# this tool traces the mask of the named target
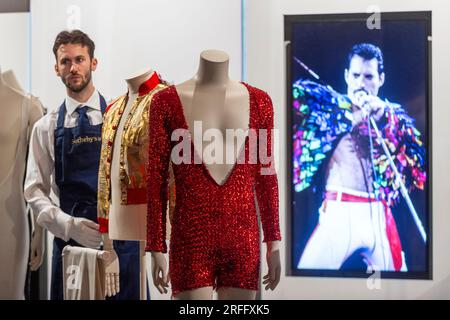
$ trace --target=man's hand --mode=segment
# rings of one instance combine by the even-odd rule
[[[69,226],[69,237],[76,241],[78,243],[85,247],[92,248],[96,249],[100,247],[101,239],[101,234],[99,231],[99,225],[93,221],[84,218],[72,217],[71,222]]]
[[[366,92],[361,90],[355,93],[353,100],[353,104],[360,108],[353,113],[354,119],[354,126],[357,125],[367,118],[368,115],[372,116],[376,120],[374,121],[379,121],[382,117],[385,111],[386,103],[377,96],[368,95]]]

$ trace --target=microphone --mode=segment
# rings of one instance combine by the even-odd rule
[[[362,99],[369,95],[368,91],[366,89],[362,88],[355,90],[354,93],[355,100],[359,102]],[[361,105],[357,103],[355,105],[361,109],[363,113],[364,117],[366,117],[370,115],[370,106],[368,101],[363,101],[365,102]]]

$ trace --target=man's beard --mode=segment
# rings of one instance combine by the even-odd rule
[[[61,78],[65,86],[73,92],[78,93],[84,90],[89,83],[91,79],[91,76],[92,72],[90,69],[89,72],[83,76],[81,75],[77,75],[79,76],[83,79],[82,80],[80,84],[76,86],[70,84],[70,81],[63,78]]]

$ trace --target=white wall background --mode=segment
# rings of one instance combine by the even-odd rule
[[[29,13],[0,13],[0,41],[1,45],[0,56],[0,71],[4,72],[11,69],[14,73],[21,86],[25,91],[29,91],[29,69],[30,65],[29,56]]]
[[[450,191],[450,184],[447,167],[450,159],[450,147],[448,140],[450,129],[448,122],[450,118],[450,97],[448,93],[450,85],[448,77],[450,70],[450,43],[449,30],[450,2],[438,0],[421,1],[417,0],[401,0],[395,1],[379,0],[375,3],[370,0],[343,0],[339,1],[321,0],[312,1],[306,0],[247,0],[247,31],[246,35],[247,53],[247,70],[248,82],[265,90],[271,95],[275,108],[275,126],[280,129],[280,167],[279,175],[280,197],[280,214],[281,226],[284,238],[282,255],[283,267],[281,283],[276,290],[262,293],[262,299],[442,299],[450,299],[450,220],[448,198]],[[284,14],[346,13],[365,12],[368,7],[375,4],[383,11],[432,11],[432,33],[433,37],[432,52],[432,69],[433,97],[432,114],[433,130],[432,134],[433,206],[433,280],[399,280],[381,279],[381,290],[368,290],[365,279],[296,277],[286,276],[286,257],[288,253],[286,237],[289,228],[286,224],[286,195],[288,183],[286,179],[286,138],[283,134],[286,127],[285,66],[284,35]],[[262,271],[266,273],[264,262]]]
[[[65,96],[65,88],[60,79],[56,77],[54,70],[55,61],[52,49],[56,35],[63,29],[79,28],[88,34],[96,44],[95,54],[99,61],[99,65],[93,77],[96,88],[107,97],[114,98],[126,92],[125,78],[136,71],[145,68],[151,68],[161,74],[165,80],[176,83],[189,79],[196,74],[200,52],[206,49],[219,49],[228,52],[230,56],[230,76],[235,79],[241,79],[241,0],[235,0],[164,0],[126,0],[31,0],[32,48],[31,52],[32,64],[32,82],[33,94],[39,97],[47,109],[51,110],[60,105]],[[151,284],[150,291],[151,299],[169,299],[171,294],[160,295]],[[150,270],[151,263],[149,253],[147,259],[147,270]],[[51,253],[51,236],[48,251]],[[14,33],[14,37],[25,38]]]
[[[101,93],[112,98],[116,97],[126,92],[125,78],[130,74],[143,68],[151,68],[158,71],[166,80],[177,83],[190,78],[196,73],[199,55],[202,50],[214,48],[229,52],[231,69],[230,73],[233,78],[239,79],[241,70],[241,19],[240,0],[192,0],[188,1],[178,0],[94,0],[31,0],[32,28],[32,75],[33,93],[40,97],[45,107],[52,109],[60,105],[66,90],[54,73],[54,58],[52,50],[54,39],[59,31],[69,28],[79,28],[90,35],[96,45],[96,55],[99,61],[98,69],[94,74],[94,84]]]

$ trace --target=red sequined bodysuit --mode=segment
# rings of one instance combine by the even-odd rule
[[[220,185],[212,178],[203,162],[194,164],[194,148],[190,135],[188,135],[192,161],[190,163],[172,164],[174,173],[176,189],[176,202],[172,222],[172,230],[170,242],[169,269],[173,295],[183,291],[207,286],[220,287],[234,287],[254,290],[258,289],[260,262],[260,240],[255,198],[256,192],[264,236],[263,242],[280,240],[278,209],[278,192],[277,177],[274,169],[270,169],[271,174],[260,174],[272,166],[259,160],[252,162],[249,151],[258,156],[258,151],[250,147],[254,145],[248,135],[240,155],[246,159],[236,163],[224,184]],[[172,131],[181,128],[188,131],[188,127],[181,102],[175,87],[171,86],[154,95],[150,110],[148,185],[147,251],[167,252],[166,243],[166,211],[167,203],[168,169],[172,148],[180,142],[171,140]],[[255,129],[257,133],[262,129],[267,129],[268,137],[263,141],[268,145],[260,146],[259,137],[257,148],[270,151],[271,133],[273,126],[273,106],[270,98],[265,92],[243,83],[248,90],[250,101],[250,113],[249,128]]]

